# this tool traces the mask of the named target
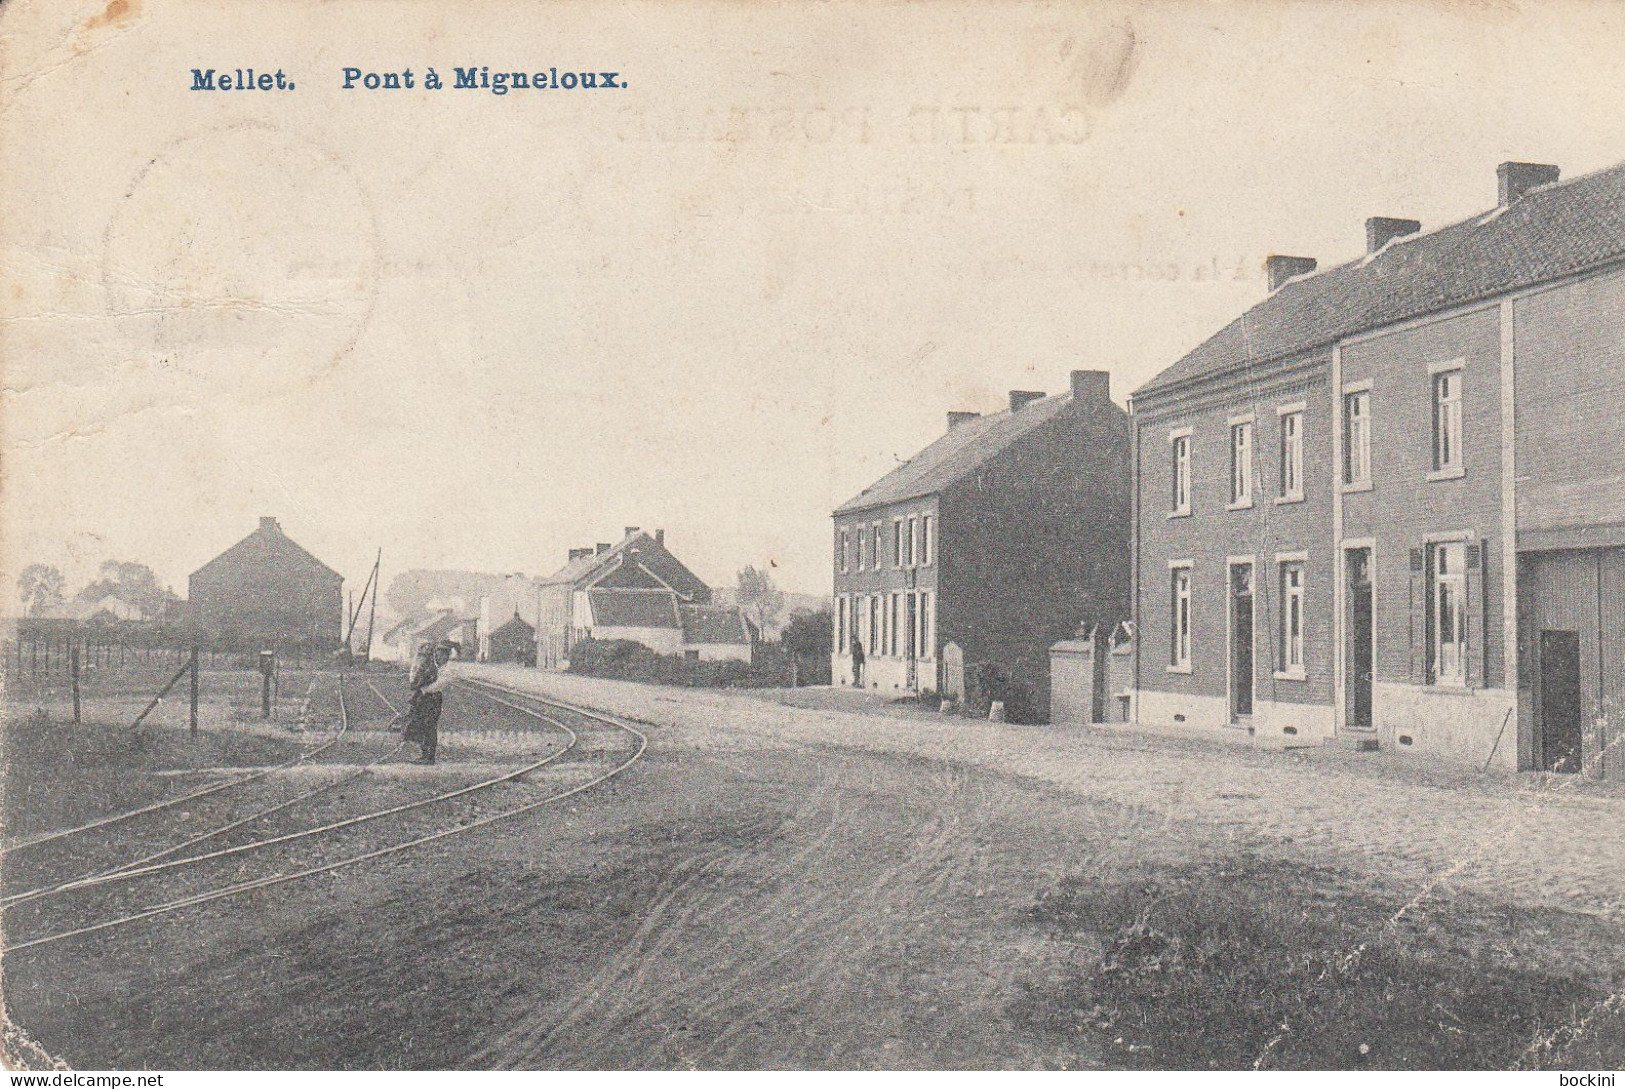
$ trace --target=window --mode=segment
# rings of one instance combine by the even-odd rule
[[[849,558],[850,536],[848,530],[842,529],[839,534],[838,553],[838,568],[844,574],[849,571]]]
[[[876,522],[871,524],[870,539],[870,551],[871,569],[879,571],[882,566],[882,533],[880,523]]]
[[[908,520],[908,526],[905,538],[905,565],[909,567],[915,567],[917,563],[917,547],[919,527],[918,517],[910,516]]]
[[[889,652],[891,656],[896,657],[900,655],[903,636],[903,594],[894,592],[890,597]]]
[[[1231,464],[1230,509],[1243,508],[1252,506],[1253,424],[1249,419],[1231,423]]]
[[[1343,484],[1354,486],[1369,486],[1371,481],[1371,443],[1370,390],[1347,391],[1344,396],[1343,473]]]
[[[868,615],[867,650],[870,655],[878,655],[881,651],[881,602],[878,596],[871,595],[868,599]]]
[[[1188,431],[1176,432],[1171,436],[1172,458],[1172,480],[1171,511],[1172,515],[1188,515],[1191,509],[1191,435]]]
[[[904,566],[904,541],[905,523],[903,519],[899,518],[893,521],[892,546],[892,567],[897,568]]]
[[[1170,626],[1170,652],[1169,671],[1189,672],[1191,668],[1191,569],[1189,565],[1171,567]]]
[[[934,644],[931,611],[931,592],[921,590],[918,594],[917,613],[917,622],[918,640],[915,655],[918,659],[934,659]]]
[[[837,599],[837,612],[834,642],[835,653],[840,656],[846,655],[849,650],[848,628],[849,602],[847,596],[842,596]]]
[[[1280,586],[1280,632],[1277,669],[1280,674],[1289,677],[1303,677],[1305,670],[1304,647],[1304,587],[1305,571],[1303,561],[1282,561],[1279,566]]]
[[[1303,410],[1284,411],[1279,417],[1280,429],[1280,459],[1279,492],[1281,500],[1295,501],[1303,499]]]
[[[1466,682],[1466,630],[1467,609],[1465,544],[1460,542],[1434,544],[1430,550],[1428,618],[1429,634],[1428,648],[1432,664],[1430,682],[1437,685],[1463,686]]]
[[[1462,469],[1462,371],[1458,365],[1433,374],[1433,471],[1438,474],[1460,475]]]
[[[921,530],[920,561],[922,566],[930,566],[932,562],[933,538],[933,517],[928,514],[921,517]]]

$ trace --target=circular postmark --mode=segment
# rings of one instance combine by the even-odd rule
[[[245,121],[187,136],[169,144],[132,177],[103,235],[101,278],[107,314],[127,327],[134,325],[156,354],[203,386],[271,392],[310,381],[341,363],[357,342],[376,305],[380,256],[379,225],[366,191],[343,160],[309,140],[262,121]]]

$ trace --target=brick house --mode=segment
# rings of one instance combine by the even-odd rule
[[[944,666],[944,648],[956,646],[964,664],[994,663],[1025,691],[1038,718],[1048,715],[1048,647],[1086,625],[1101,624],[1109,631],[1128,614],[1130,419],[1110,399],[1107,372],[1073,371],[1069,391],[1057,396],[1012,390],[1009,410],[990,416],[951,411],[947,433],[833,512],[835,605],[832,662],[834,684],[853,684],[851,644],[859,640],[866,650],[864,686],[888,692],[954,691],[961,681]]]
[[[278,648],[333,651],[341,645],[344,614],[341,576],[285,535],[275,517],[261,517],[259,528],[189,576],[189,615],[200,636],[216,645],[241,649]]]
[[[1414,219],[1368,219],[1364,257],[1321,271],[1310,258],[1270,257],[1268,297],[1134,394],[1136,722],[1203,729],[1243,728],[1286,744],[1329,740],[1515,767],[1621,773],[1621,754],[1611,751],[1625,690],[1625,434],[1616,421],[1625,404],[1625,165],[1559,184],[1557,167],[1502,163],[1496,209],[1424,234]]]
[[[570,647],[583,639],[624,639],[638,642],[662,654],[714,658],[750,658],[750,639],[740,644],[730,638],[724,646],[702,641],[691,646],[686,633],[688,627],[710,639],[720,622],[702,607],[711,606],[712,590],[666,549],[663,529],[651,535],[632,525],[618,542],[571,550],[566,565],[538,584],[537,665],[553,668],[567,663]],[[732,631],[744,630],[738,608],[728,608],[733,617]]]

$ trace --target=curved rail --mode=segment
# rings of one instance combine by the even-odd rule
[[[562,723],[480,691],[484,697],[543,720],[563,731],[570,740],[563,748],[533,763],[492,778],[427,798],[401,804],[323,825],[201,854],[143,866],[147,859],[108,872],[79,878],[0,899],[0,913],[22,903],[111,884],[295,841],[363,824],[454,799],[528,775],[562,758],[579,740],[578,734]],[[203,840],[227,829],[218,829]]]
[[[604,774],[557,794],[463,824],[450,827],[400,843],[334,862],[292,873],[270,876],[181,898],[114,919],[4,947],[0,953],[11,953],[114,928],[182,909],[331,872],[421,846],[531,812],[581,793],[621,774],[640,760],[648,747],[648,737],[633,726],[605,715],[485,682],[469,681],[470,686],[484,685],[546,705],[556,706],[625,731],[636,739],[636,747],[629,757]],[[574,738],[578,736],[564,724],[537,711],[503,700],[482,691],[488,698],[564,730]],[[568,748],[548,759],[560,757]]]
[[[251,774],[211,785],[193,792],[128,811],[101,818],[76,827],[48,833],[0,848],[0,857],[19,851],[112,825],[137,817],[159,811],[231,788],[263,779],[276,772],[288,769],[316,756],[337,744],[347,730],[347,722],[341,721],[340,728],[331,739],[282,763],[264,768]]]

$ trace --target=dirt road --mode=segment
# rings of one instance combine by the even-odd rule
[[[925,1067],[1606,1065],[1616,1027],[1584,1016],[1625,983],[1620,924],[1588,903],[1604,884],[1560,896],[1492,897],[1470,883],[1417,884],[1429,857],[1395,851],[1414,873],[1369,850],[1343,852],[1212,813],[1255,807],[1266,790],[1287,791],[1294,807],[1325,789],[1318,773],[1222,751],[1201,756],[1229,786],[1184,805],[1208,779],[1178,772],[1192,751],[1167,744],[1083,752],[1094,761],[1067,782],[1036,776],[1020,746],[1000,757],[982,733],[908,750],[909,721],[776,708],[756,699],[556,680],[542,682],[639,716],[652,744],[636,773],[514,824],[314,881],[7,960],[10,1013],[43,1044],[76,1066],[899,1068]],[[1379,782],[1385,800],[1424,803],[1444,785]],[[1139,787],[1160,760],[1160,792]],[[1613,799],[1582,799],[1611,820]]]

